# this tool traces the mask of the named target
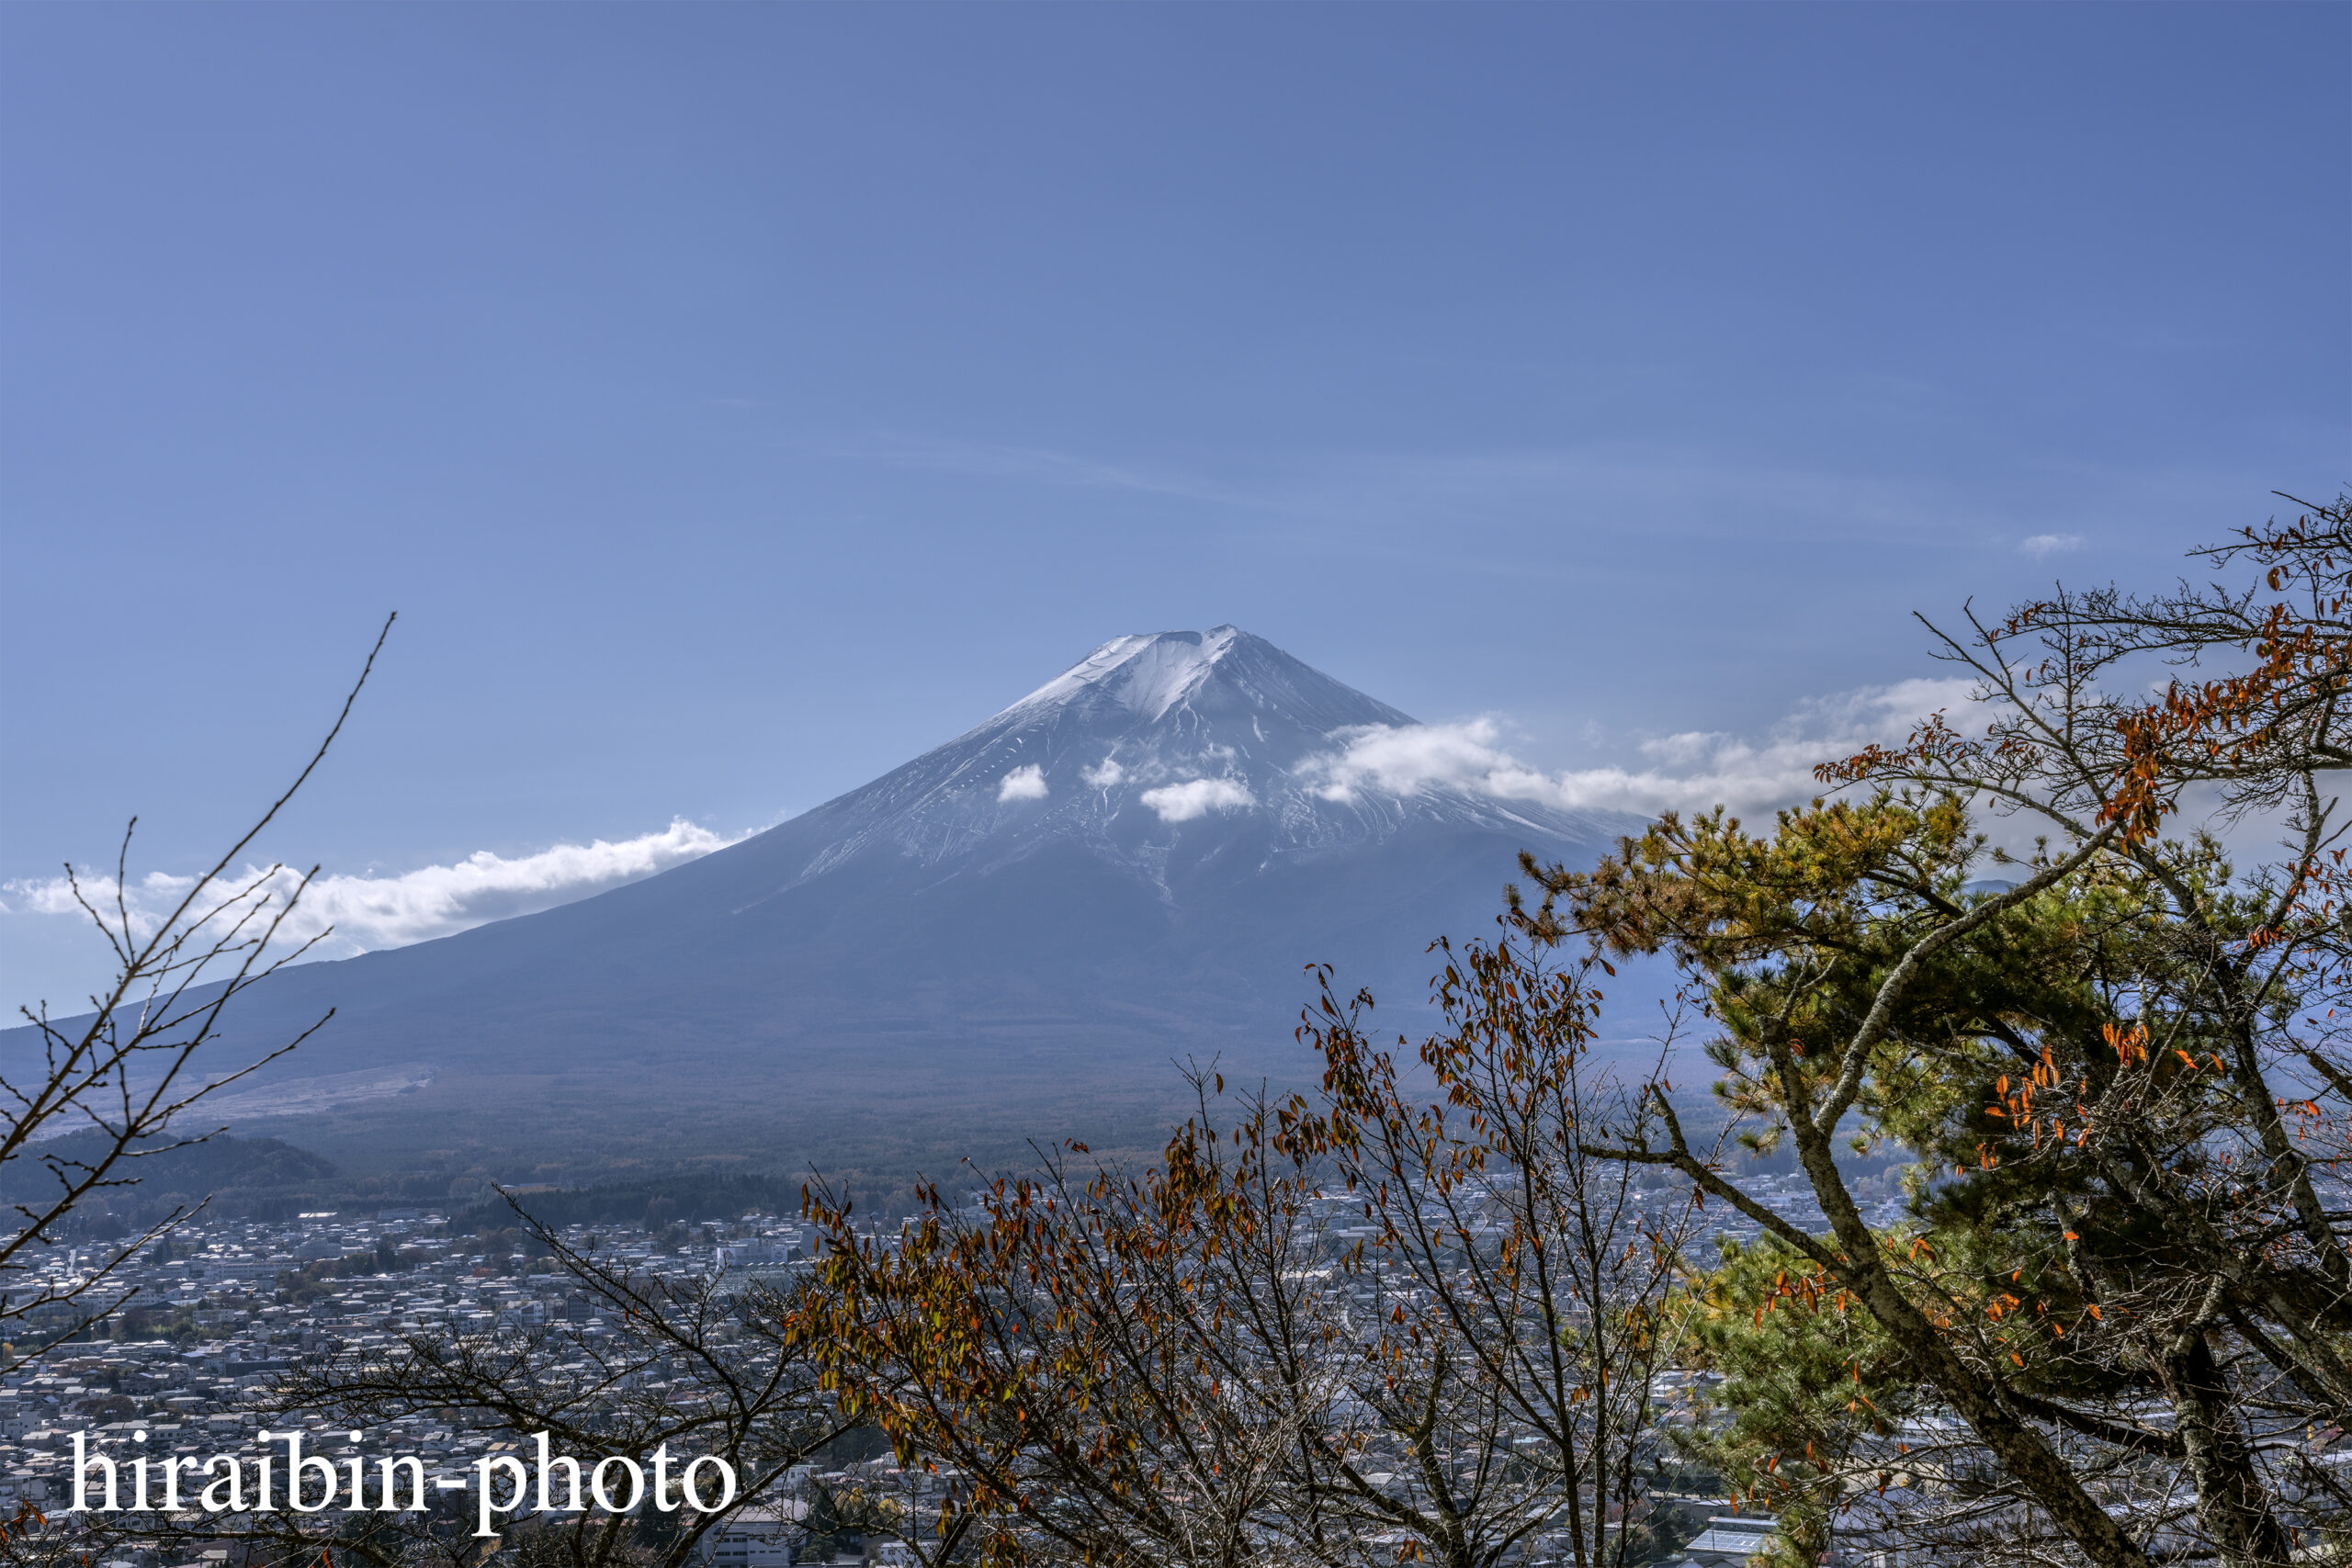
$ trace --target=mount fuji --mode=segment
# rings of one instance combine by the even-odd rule
[[[1234,626],[1117,637],[978,727],[858,789],[703,859],[582,901],[411,947],[284,971],[240,1001],[232,1047],[261,1047],[337,1009],[326,1029],[224,1106],[238,1128],[284,1136],[362,1169],[411,1168],[421,1159],[517,1181],[707,1161],[939,1173],[959,1154],[999,1159],[1030,1138],[1084,1137],[1099,1147],[1155,1147],[1184,1089],[1171,1060],[1218,1058],[1227,1075],[1303,1081],[1312,1066],[1291,1034],[1318,960],[1408,1013],[1426,998],[1430,938],[1487,931],[1518,853],[1589,861],[1633,819],[1562,812],[1437,788],[1403,795],[1343,787],[1324,764],[1349,733],[1415,721]]]

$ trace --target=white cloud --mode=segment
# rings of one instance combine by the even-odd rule
[[[1115,787],[1126,778],[1125,770],[1114,760],[1107,759],[1099,765],[1083,771],[1080,775],[1081,781],[1091,788],[1107,789]]]
[[[1364,791],[1408,795],[1437,788],[1538,803],[1564,809],[1615,809],[1650,816],[1667,809],[1701,810],[1721,804],[1746,817],[1801,802],[1824,792],[1811,773],[1816,764],[1850,754],[1870,742],[1899,743],[1917,721],[1934,710],[1962,708],[1972,689],[1965,680],[1915,680],[1805,701],[1760,739],[1716,732],[1685,732],[1651,739],[1639,747],[1645,765],[1544,772],[1521,761],[1499,746],[1499,727],[1490,717],[1447,725],[1357,728],[1335,732],[1336,750],[1306,760],[1297,773],[1326,799],[1347,800]]]
[[[2054,554],[2069,552],[2082,548],[2086,542],[2084,535],[2069,533],[2065,534],[2042,534],[2030,536],[2023,540],[2018,547],[2022,552],[2039,560]]]
[[[334,931],[318,951],[328,955],[345,955],[449,935],[496,919],[552,908],[682,864],[735,841],[680,818],[663,830],[623,840],[560,845],[513,859],[481,851],[454,864],[428,866],[392,875],[336,874],[315,878],[280,932],[297,942]],[[150,931],[194,885],[192,878],[155,873],[133,883],[124,893],[135,924]],[[64,877],[7,883],[10,912],[79,915]],[[255,897],[276,899],[288,896],[296,884],[294,873],[250,867],[198,905],[258,882]],[[105,909],[117,895],[111,877],[84,877],[83,893]]]
[[[997,798],[1000,802],[1045,799],[1049,792],[1040,764],[1028,764],[1012,771],[1001,778]]]
[[[1255,806],[1255,798],[1244,784],[1227,778],[1204,778],[1143,791],[1138,799],[1157,813],[1163,822],[1175,823],[1194,819],[1212,810],[1233,810]]]

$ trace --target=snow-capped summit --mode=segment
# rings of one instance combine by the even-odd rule
[[[1411,723],[1406,716],[1317,671],[1262,639],[1227,624],[1203,632],[1175,631],[1125,636],[1105,642],[1069,670],[995,716],[989,723],[1081,705],[1114,705],[1148,723],[1159,721],[1169,711],[1216,687],[1231,700],[1324,733],[1348,725]]]
[[[1118,637],[962,736],[810,814],[833,825],[799,875],[817,876],[884,842],[920,863],[972,855],[986,863],[1029,853],[1038,839],[1080,842],[1097,856],[1133,866],[1164,892],[1168,857],[1208,834],[1243,832],[1266,858],[1330,850],[1387,838],[1416,818],[1487,829],[1577,838],[1607,831],[1617,824],[1440,790],[1403,797],[1333,794],[1316,767],[1350,731],[1413,725],[1411,716],[1329,677],[1252,634],[1224,625],[1204,632],[1174,631]]]
[[[245,1046],[269,1044],[337,1008],[333,1023],[259,1082],[298,1081],[326,1145],[390,1160],[406,1143],[479,1149],[497,1170],[579,1167],[580,1117],[627,1114],[637,1158],[659,1163],[692,1145],[758,1149],[768,1167],[818,1156],[806,1108],[823,1105],[823,1158],[875,1168],[869,1141],[935,1173],[975,1139],[1001,1150],[1028,1136],[1099,1135],[1116,1106],[1149,1147],[1180,1085],[1169,1058],[1224,1054],[1227,1068],[1294,1077],[1304,1068],[1290,1033],[1315,960],[1408,1010],[1427,995],[1429,940],[1487,931],[1521,852],[1585,859],[1627,823],[1437,789],[1407,795],[1331,787],[1326,761],[1348,736],[1414,721],[1246,632],[1223,626],[1117,637],[973,728],[861,787],[726,850],[599,897],[410,948],[286,971],[243,998],[230,1025]],[[423,1090],[337,1105],[320,1082],[370,1083],[395,1064],[432,1080]],[[307,1123],[290,1119],[269,1128],[301,1142]]]

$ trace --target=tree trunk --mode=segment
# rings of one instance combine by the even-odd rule
[[[2226,1568],[2277,1568],[2291,1560],[2291,1543],[2272,1510],[2270,1495],[2255,1470],[2253,1455],[2230,1408],[2230,1389],[2202,1334],[2191,1333],[2183,1348],[2160,1358],[2156,1370],[2175,1409],[2176,1427],[2185,1447],[2197,1494],[2199,1517]]]
[[[2150,1558],[2088,1494],[2072,1468],[2052,1449],[2043,1435],[2007,1406],[1996,1382],[1970,1369],[1934,1325],[1903,1292],[1879,1256],[1878,1244],[1843,1186],[1829,1141],[1811,1126],[1798,1097],[1789,1119],[1800,1160],[1847,1261],[1840,1269],[1876,1320],[1910,1357],[2014,1478],[2099,1568],[2146,1568]]]

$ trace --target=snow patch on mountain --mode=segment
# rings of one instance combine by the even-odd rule
[[[1033,709],[1058,707],[1089,692],[1114,702],[1145,723],[1155,723],[1209,680],[1221,659],[1245,634],[1228,624],[1203,633],[1132,634],[1103,643],[1080,662],[1003,711],[1001,717]]]

